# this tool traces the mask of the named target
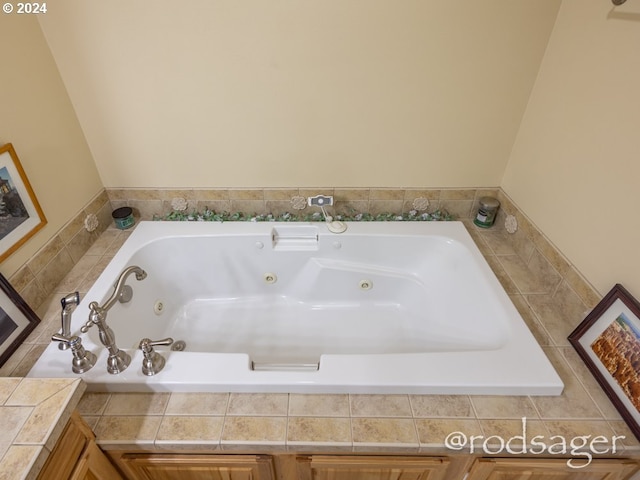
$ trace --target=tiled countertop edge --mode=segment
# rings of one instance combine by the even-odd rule
[[[3,444],[0,444],[0,480],[21,478],[26,479],[35,479],[58,440],[73,411],[78,404],[86,387],[80,379],[49,379],[13,378],[0,378],[0,414],[13,419],[10,425],[3,425],[4,432],[2,436]]]
[[[487,398],[407,395],[345,395],[249,394],[226,393],[208,394],[157,394],[87,393],[78,409],[97,435],[97,443],[105,450],[124,450],[165,452],[226,453],[353,453],[447,455],[469,454],[508,455],[508,451],[500,446],[498,436],[505,441],[523,434],[523,418],[486,418],[475,413],[481,404],[486,405]],[[617,457],[640,458],[640,445],[621,420],[597,418],[542,418],[532,410],[526,420],[526,448],[516,439],[511,444],[511,449],[522,455],[532,452],[540,457],[539,446],[530,444],[533,437],[549,446],[565,438],[567,453],[571,453],[571,441],[579,436],[606,437],[608,444],[598,443],[599,451],[609,450],[602,457]],[[446,447],[445,439],[456,432],[464,434],[466,443],[458,449]],[[440,409],[450,406],[457,411],[443,417],[431,415],[433,408]],[[526,397],[509,397],[497,401],[530,402]],[[616,440],[616,450],[612,449],[612,438],[624,434],[628,440]],[[559,455],[557,446],[545,456],[553,457]],[[476,437],[473,448],[469,445],[472,435]],[[466,402],[470,406],[463,412]]]

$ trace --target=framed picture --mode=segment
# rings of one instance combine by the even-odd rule
[[[636,437],[640,440],[640,305],[621,284],[617,284],[613,288],[574,331],[569,335],[568,339],[620,413]]]
[[[46,224],[46,219],[11,143],[0,147],[0,261],[4,260]]]
[[[13,352],[21,345],[24,340],[40,321],[38,317],[7,280],[0,273],[0,366],[3,365]]]

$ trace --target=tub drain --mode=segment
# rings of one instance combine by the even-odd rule
[[[359,285],[360,289],[365,290],[370,290],[373,286],[373,282],[370,280],[361,280],[359,283]]]
[[[184,351],[186,348],[186,342],[181,340],[177,340],[179,341],[175,341],[171,346],[171,350],[174,351]]]

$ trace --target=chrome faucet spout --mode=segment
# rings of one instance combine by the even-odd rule
[[[102,307],[101,306],[102,310],[107,311],[114,305],[116,301],[120,299],[124,291],[125,293],[125,283],[127,278],[133,273],[135,273],[136,280],[140,281],[146,278],[147,274],[144,270],[137,266],[129,266],[121,273],[114,287],[114,291],[110,298],[106,301]]]
[[[107,371],[111,374],[116,374],[121,372],[127,368],[130,363],[131,359],[130,355],[117,347],[114,332],[109,326],[106,321],[108,310],[114,305],[116,301],[126,302],[130,300],[132,295],[132,291],[131,287],[125,284],[127,277],[133,273],[136,275],[136,279],[140,281],[147,276],[146,272],[139,267],[135,266],[128,266],[120,275],[114,287],[114,291],[109,299],[101,306],[95,301],[90,302],[89,307],[90,310],[89,319],[81,329],[81,332],[85,333],[94,325],[98,328],[100,341],[107,349],[109,353],[107,361]]]

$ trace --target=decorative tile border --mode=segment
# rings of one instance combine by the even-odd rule
[[[128,206],[134,208],[134,216],[143,220],[151,220],[155,216],[164,216],[172,212],[177,204],[181,209],[186,201],[186,212],[201,211],[208,209],[218,212],[242,212],[248,215],[264,215],[269,214],[278,215],[296,210],[294,206],[297,199],[321,194],[334,196],[335,205],[329,211],[334,214],[369,213],[373,215],[383,213],[405,214],[416,208],[416,199],[419,205],[426,205],[426,212],[431,213],[437,210],[445,210],[459,218],[469,218],[478,204],[478,199],[487,195],[497,196],[499,189],[437,189],[365,188],[347,189],[326,187],[321,188],[245,189],[152,189],[106,189],[113,208]]]

